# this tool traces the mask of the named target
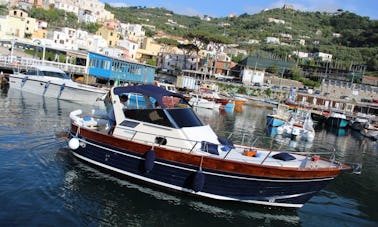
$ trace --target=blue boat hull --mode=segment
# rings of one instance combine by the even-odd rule
[[[284,124],[286,122],[283,120],[275,118],[272,116],[267,116],[266,119],[267,122],[266,123],[268,127],[278,127]]]
[[[344,128],[348,126],[348,121],[345,119],[340,118],[328,117],[326,121],[326,125],[333,127],[340,128]]]
[[[198,168],[192,165],[157,159],[150,163],[153,166],[147,172],[146,167],[147,158],[144,155],[123,149],[116,148],[85,139],[85,146],[81,146],[76,150],[72,151],[75,156],[94,165],[131,178],[143,181],[150,184],[168,189],[185,192],[191,194],[221,200],[229,200],[266,205],[299,208],[325,186],[333,177],[318,179],[295,179],[291,180],[287,179],[278,179],[255,177],[248,175],[236,174],[216,171],[209,169],[198,170]],[[202,175],[198,178],[199,171]]]

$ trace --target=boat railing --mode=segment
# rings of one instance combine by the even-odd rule
[[[230,132],[227,138],[243,147],[250,149],[263,149],[268,150],[267,157],[274,151],[281,151],[294,154],[299,154],[310,157],[317,156],[327,157],[332,163],[337,163],[336,158],[336,153],[337,151],[333,145],[329,144],[314,144],[310,147],[302,146],[304,147],[291,148],[287,145],[275,140],[274,138],[267,136],[255,136],[248,132]],[[223,132],[223,136],[228,133]],[[264,158],[261,164],[266,160]],[[219,133],[222,134],[222,132]]]
[[[283,147],[283,145],[275,142],[273,138],[264,136],[254,136],[250,133],[240,133],[230,132],[228,136],[224,136],[220,133],[221,137],[228,138],[229,140],[234,142],[235,146],[244,149],[258,149],[267,151],[266,156],[268,158],[271,152],[276,151],[299,154],[310,157],[315,155],[330,156],[329,160],[336,163],[335,159],[336,151],[335,147],[327,148],[308,149],[301,151],[294,151]],[[130,135],[129,139],[133,141],[149,144],[153,147],[161,147],[174,149],[183,152],[191,153],[194,152],[199,151],[211,153],[209,150],[203,149],[203,141],[186,139],[170,136],[163,136],[159,134],[128,129]],[[70,117],[78,126],[77,131],[79,131],[84,125],[79,116],[82,111],[75,111],[70,113]],[[225,160],[232,149],[229,149],[227,153],[223,157]],[[263,164],[266,158],[260,163]]]
[[[274,139],[270,137],[262,136],[254,136],[249,133],[244,133],[240,136],[241,142],[234,144],[243,148],[250,149],[263,149],[267,151],[266,156],[260,164],[264,164],[264,161],[270,156],[273,151],[278,151],[290,153],[295,154],[300,154],[310,158],[315,156],[319,156],[326,157],[330,160],[330,166],[333,163],[338,163],[336,160],[336,150],[333,146],[329,145],[317,145],[316,148],[312,148],[299,151],[289,149],[282,144],[274,143]],[[182,152],[186,152],[190,153],[194,151],[203,141],[194,140],[179,138],[171,136],[163,136],[156,134],[147,132],[135,131],[130,140],[151,144],[152,148],[154,146],[171,148]],[[187,147],[176,145],[174,144],[181,144],[185,142],[192,145],[191,147]],[[160,139],[156,139],[153,143],[151,140],[141,139],[143,138],[147,138],[149,137],[162,138]],[[231,133],[226,137],[232,141],[232,137],[237,137],[235,133]],[[232,150],[230,149],[223,157],[223,159],[227,159],[228,155]],[[164,144],[164,140],[168,140],[172,142]],[[138,137],[135,135],[140,134]]]

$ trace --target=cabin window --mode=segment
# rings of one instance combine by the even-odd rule
[[[173,126],[162,109],[125,109],[124,113],[127,118],[150,123],[168,127],[173,127]]]
[[[172,117],[176,123],[179,128],[186,127],[190,127],[203,126],[203,124],[195,114],[191,108],[176,108],[172,109],[167,109],[169,113]]]

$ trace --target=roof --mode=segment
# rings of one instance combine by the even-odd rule
[[[184,99],[184,96],[178,93],[172,92],[160,87],[152,85],[149,85],[145,84],[147,85],[127,86],[114,87],[112,92],[116,95],[120,95],[126,93],[138,93],[143,95],[152,97],[156,100],[157,100],[160,106],[164,106],[163,102],[162,100],[164,96],[171,96],[180,98]]]

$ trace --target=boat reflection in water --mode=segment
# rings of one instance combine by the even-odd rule
[[[341,137],[349,135],[349,131],[348,128],[339,128],[327,126],[325,126],[326,131],[331,133],[337,136],[340,136]]]
[[[253,224],[263,226],[267,223],[276,226],[296,226],[300,224],[300,218],[297,213],[291,210],[273,209],[269,209],[261,207],[253,207],[243,204],[236,205],[212,200],[207,200],[179,195],[149,187],[145,187],[125,179],[121,179],[102,172],[92,167],[78,161],[69,156],[63,158],[69,159],[66,171],[64,177],[64,190],[61,195],[64,199],[66,207],[72,207],[73,211],[90,214],[86,216],[86,223],[94,223],[102,225],[137,226],[165,226],[172,221],[177,225],[190,226],[198,225],[198,221],[205,216],[208,223],[215,222],[219,222],[219,220],[228,220],[227,224],[238,223],[245,225],[249,225],[253,219]],[[87,204],[92,204],[89,206],[73,206],[85,197]],[[59,152],[62,155],[67,153],[67,147]],[[174,220],[166,220],[168,213],[170,217],[175,217]],[[80,197],[72,196],[80,192]],[[140,218],[148,216],[150,218]]]
[[[298,139],[293,139],[289,137],[287,137],[277,133],[277,127],[267,127],[265,133],[266,131],[266,135],[274,139],[274,141],[275,141],[284,146],[287,146],[288,149],[296,151],[308,151],[308,149],[312,148],[313,144],[313,141],[310,141]]]

